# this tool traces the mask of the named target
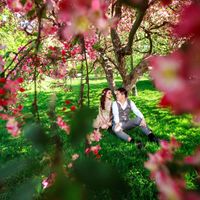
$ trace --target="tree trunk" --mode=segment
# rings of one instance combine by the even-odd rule
[[[136,84],[135,84],[132,89],[132,92],[133,96],[138,96],[138,93]]]
[[[148,63],[146,59],[146,58],[144,59],[134,68],[130,74],[126,76],[125,81],[123,81],[123,84],[125,88],[127,91],[131,91],[136,84],[136,83],[143,74],[148,71]]]
[[[114,92],[114,91],[116,88],[116,87],[113,74],[113,70],[111,65],[109,65],[109,61],[105,56],[101,54],[101,58],[100,62],[104,70],[108,84],[110,89]]]

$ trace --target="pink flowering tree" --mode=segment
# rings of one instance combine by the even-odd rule
[[[112,17],[115,23],[111,28],[109,33],[110,37],[105,36],[101,34],[96,48],[99,53],[98,61],[104,69],[110,88],[115,88],[113,72],[116,71],[122,79],[124,87],[129,91],[133,89],[138,79],[147,71],[149,66],[147,58],[156,53],[163,54],[169,53],[178,47],[182,41],[171,37],[171,27],[178,21],[178,17],[181,7],[191,2],[189,1],[173,1],[170,5],[166,4],[171,1],[148,1],[144,0],[138,1],[125,1],[111,1],[109,9],[109,13]]]
[[[88,124],[92,124],[91,119],[93,118],[91,110],[76,109],[78,105],[70,105],[66,102],[68,111],[72,114],[72,125],[65,121],[63,116],[57,116],[55,109],[56,96],[51,97],[48,114],[50,123],[46,132],[40,122],[40,115],[38,107],[38,83],[46,76],[63,80],[79,63],[82,72],[87,71],[86,82],[89,83],[88,73],[90,62],[100,62],[105,72],[111,87],[114,88],[113,79],[113,68],[117,70],[121,77],[124,85],[129,91],[133,88],[140,75],[148,70],[149,62],[152,67],[151,73],[156,85],[164,94],[160,104],[171,107],[176,114],[191,113],[194,117],[194,122],[199,124],[200,114],[199,107],[200,103],[199,54],[199,18],[200,9],[198,1],[192,1],[142,0],[123,1],[83,0],[44,0],[40,1],[34,0],[2,0],[0,4],[0,12],[11,12],[17,23],[19,28],[26,36],[25,41],[12,52],[6,50],[5,44],[0,44],[1,53],[0,60],[0,118],[6,121],[6,128],[14,137],[18,137],[22,131],[31,142],[45,154],[47,143],[52,144],[53,152],[46,157],[51,174],[49,177],[45,177],[43,181],[44,189],[56,181],[54,188],[57,192],[64,185],[69,185],[68,189],[77,187],[69,184],[69,180],[73,181],[73,177],[69,170],[73,168],[80,176],[89,169],[87,163],[79,162],[79,168],[76,168],[77,155],[71,157],[68,163],[63,162],[63,153],[62,149],[63,145],[61,139],[57,134],[59,128],[67,134],[72,144],[77,144],[91,131]],[[150,155],[150,161],[145,165],[152,171],[152,178],[156,178],[161,199],[199,198],[197,193],[185,190],[184,174],[173,174],[169,164],[193,166],[199,174],[199,150],[192,156],[178,162],[174,156],[174,149],[178,148],[176,141],[172,139],[171,143],[161,143],[162,148],[154,155]],[[34,85],[34,99],[32,103],[33,123],[29,124],[30,118],[21,114],[23,107],[18,96],[26,90],[27,83],[32,81]],[[158,42],[165,41],[169,48],[161,53],[174,52],[166,56],[148,58],[154,53],[158,53],[161,49],[156,49],[154,42]],[[86,146],[85,153],[100,158],[100,146],[97,144],[93,146]],[[102,136],[94,131],[88,138],[89,142],[98,142]],[[51,192],[47,191],[46,199],[57,199]],[[134,56],[137,52],[140,56],[139,61],[134,63]],[[83,104],[83,91],[79,102],[80,108]],[[132,63],[128,68],[127,56]],[[7,22],[2,18],[1,27]],[[93,162],[92,169],[97,168],[101,172]],[[90,116],[90,120],[86,120],[84,116]],[[91,170],[94,176],[99,173]],[[181,94],[183,101],[178,101]],[[87,94],[89,106],[89,91]],[[181,18],[177,18],[181,12]],[[81,82],[81,89],[84,82]],[[171,38],[172,33],[175,37]]]
[[[191,4],[186,6],[182,9],[179,21],[172,30],[174,37],[185,40],[184,41],[181,47],[172,53],[166,56],[155,56],[150,59],[150,63],[152,67],[151,75],[152,75],[156,87],[164,94],[159,104],[163,107],[168,107],[176,114],[190,113],[193,117],[193,122],[195,125],[199,125],[199,109],[200,101],[199,97],[200,91],[200,65],[198,51],[200,45],[199,41],[200,37],[199,31],[200,23],[199,19],[200,15],[200,5],[198,1],[193,1]],[[173,137],[170,142],[161,142],[161,149],[154,154],[149,154],[149,160],[145,163],[145,167],[151,171],[151,178],[155,180],[160,193],[159,196],[160,199],[199,199],[200,195],[198,190],[191,190],[187,189],[185,177],[188,172],[192,169],[196,172],[196,181],[199,182],[199,146],[191,156],[177,156],[176,150],[179,150],[180,144]],[[166,2],[169,4],[172,2]],[[192,12],[192,15],[188,14]]]

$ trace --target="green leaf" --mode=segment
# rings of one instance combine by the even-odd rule
[[[70,137],[72,144],[76,144],[75,145],[79,143],[85,138],[86,134],[90,133],[90,132],[92,129],[92,123],[95,116],[94,113],[95,113],[94,110],[87,107],[84,107],[80,109],[76,111],[75,110],[75,115],[74,115],[72,120],[71,121],[71,128]]]
[[[33,124],[26,124],[26,126],[24,128],[24,134],[27,140],[31,142],[37,149],[42,151],[45,150],[47,143],[48,145],[49,139],[47,135],[46,135],[44,130],[40,124],[36,123],[31,123]]]

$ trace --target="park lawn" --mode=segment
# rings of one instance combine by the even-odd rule
[[[160,148],[156,144],[148,142],[147,137],[141,133],[137,128],[129,132],[131,136],[145,143],[145,148],[141,150],[136,149],[134,145],[122,141],[112,134],[106,131],[102,131],[103,137],[99,143],[101,146],[100,154],[102,155],[100,159],[103,163],[109,164],[109,166],[117,171],[130,188],[129,192],[124,191],[123,199],[157,199],[157,190],[155,184],[149,177],[149,171],[144,168],[144,162],[148,160],[148,153],[153,153]],[[16,200],[25,198],[22,196],[16,198],[16,194],[19,194],[19,191],[25,191],[25,187],[19,189],[23,183],[29,182],[30,179],[34,178],[37,186],[35,199],[40,199],[41,186],[40,182],[48,173],[48,167],[44,169],[40,161],[45,157],[29,142],[27,142],[23,135],[17,138],[12,138],[5,128],[5,122],[1,121],[0,124],[1,128],[0,141],[0,165],[5,167],[5,163],[11,159],[13,163],[9,164],[8,169],[3,168],[0,172],[0,176],[4,176],[6,184],[1,187],[0,200],[12,198]],[[168,140],[171,136],[175,136],[177,140],[181,142],[182,146],[179,151],[185,155],[191,154],[196,146],[200,144],[200,139],[199,135],[200,129],[193,126],[191,122],[191,115],[185,115],[175,116],[167,109],[159,109],[158,104],[161,93],[156,90],[150,80],[143,78],[137,84],[138,92],[138,96],[136,97],[130,95],[130,99],[134,100],[138,108],[142,111],[149,126],[159,138]],[[79,95],[79,80],[74,80],[72,86],[72,91],[64,90],[60,87],[55,85],[51,87],[52,84],[42,84],[38,92],[38,99],[40,115],[41,120],[44,127],[49,128],[49,118],[47,114],[48,108],[48,102],[52,94],[56,93],[57,97],[56,106],[56,114],[61,116],[70,123],[71,119],[71,115],[70,106],[74,105],[77,106]],[[98,111],[99,95],[102,89],[107,86],[105,79],[94,79],[90,81],[90,106],[93,110],[94,117]],[[68,137],[64,131],[60,129],[57,133],[62,139],[64,145],[63,152],[66,162],[70,162],[72,153],[78,153],[84,158],[84,145],[80,145],[76,148],[72,148],[69,142]],[[90,193],[88,194],[87,199],[113,199],[107,189],[97,189],[89,188]],[[39,161],[33,164],[28,169],[19,174],[13,165],[18,167],[18,159],[29,158]],[[33,92],[30,90],[26,92],[27,98],[21,97],[24,106],[23,113],[28,116],[31,112],[31,104],[33,100]],[[191,172],[186,176],[188,189],[197,187],[194,183],[194,178],[195,172]],[[71,100],[71,105],[65,105],[65,100]],[[121,86],[120,80],[118,80],[116,85]],[[6,178],[6,173],[13,178]],[[65,106],[65,111],[62,110]]]

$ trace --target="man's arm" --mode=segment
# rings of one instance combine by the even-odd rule
[[[131,109],[134,113],[134,114],[142,119],[141,124],[140,122],[140,126],[142,126],[146,127],[146,123],[143,115],[140,111],[136,106],[134,102],[130,100]]]
[[[114,101],[112,105],[113,121],[114,119],[115,124],[118,124],[120,122],[119,118],[119,114],[118,107],[116,101]]]
[[[115,131],[120,131],[121,130],[121,126],[119,116],[119,112],[117,102],[115,102],[117,101],[113,102],[112,107],[113,118],[115,125],[115,129],[114,127]]]
[[[142,119],[144,118],[143,114],[142,114],[138,108],[137,108],[135,104],[131,99],[130,101],[131,109],[134,113],[134,114]]]

